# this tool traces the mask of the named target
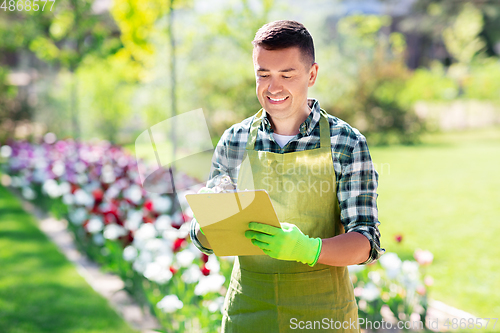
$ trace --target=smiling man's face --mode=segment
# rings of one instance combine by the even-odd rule
[[[260,103],[270,117],[273,122],[279,121],[294,124],[300,121],[298,125],[306,118],[310,112],[307,103],[308,88],[314,85],[318,71],[318,66],[316,63],[312,65],[307,64],[299,48],[293,47],[277,50],[266,50],[260,46],[256,46],[253,51],[253,59],[256,78],[256,92]]]

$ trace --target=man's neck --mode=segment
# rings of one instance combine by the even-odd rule
[[[306,120],[312,110],[307,106],[307,107],[300,115],[300,117],[288,118],[272,118],[269,113],[267,115],[271,123],[274,133],[282,135],[288,135],[286,136],[294,135],[298,134],[300,130],[300,125]]]

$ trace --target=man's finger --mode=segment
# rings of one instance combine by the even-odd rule
[[[263,233],[252,231],[246,231],[245,233],[245,237],[251,239],[257,240],[261,242],[270,244],[272,241],[273,236],[268,235]]]
[[[263,242],[257,241],[259,240],[252,239],[252,244],[256,245],[256,246],[265,251],[268,251],[269,249],[269,244]]]
[[[255,231],[256,231],[270,235],[274,235],[278,233],[279,229],[280,231],[281,229],[276,227],[261,223],[255,222],[250,222],[249,225],[249,229]]]

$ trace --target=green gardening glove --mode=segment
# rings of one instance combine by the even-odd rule
[[[276,227],[256,222],[249,222],[249,229],[245,233],[245,237],[251,239],[252,243],[260,248],[268,255],[273,258],[281,260],[296,261],[313,266],[316,264],[320,253],[322,243],[320,238],[311,238],[303,233],[296,225],[287,223],[281,223],[281,228]]]

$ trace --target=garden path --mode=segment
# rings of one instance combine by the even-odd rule
[[[45,212],[28,201],[24,200],[18,192],[10,189],[20,201],[25,211],[29,212],[35,216],[41,230],[58,246],[60,250],[67,258],[71,262],[76,266],[78,272],[87,282],[93,289],[107,299],[112,307],[134,328],[144,333],[153,333],[155,329],[160,329],[161,327],[155,317],[150,313],[149,309],[142,307],[133,300],[124,289],[124,282],[116,275],[102,272],[97,264],[91,261],[84,255],[80,253],[76,247],[73,236],[67,229],[67,220],[58,220],[50,216]]]

